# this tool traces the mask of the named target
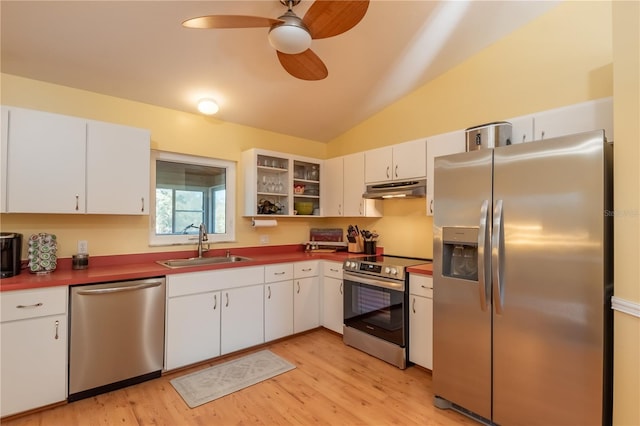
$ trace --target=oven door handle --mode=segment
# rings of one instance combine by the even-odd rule
[[[373,279],[360,275],[354,274],[347,272],[343,272],[343,276],[344,280],[349,280],[357,283],[369,285],[377,287],[381,287],[400,291],[404,291],[404,282],[396,282],[377,279]]]

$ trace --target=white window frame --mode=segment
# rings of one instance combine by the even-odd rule
[[[208,243],[235,242],[236,193],[236,162],[226,160],[153,150],[151,152],[151,184],[150,197],[149,244],[151,246],[186,245],[190,245],[197,244],[198,239],[198,235],[156,235],[156,225],[156,165],[158,160],[163,161],[169,161],[178,163],[199,165],[226,169],[225,174],[225,178],[226,194],[227,198],[225,207],[226,233],[222,234],[207,233]]]

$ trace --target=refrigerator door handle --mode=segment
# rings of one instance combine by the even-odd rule
[[[492,240],[491,245],[493,288],[493,298],[495,309],[497,314],[503,314],[504,293],[503,284],[503,271],[504,267],[503,263],[504,253],[503,218],[503,200],[497,200],[495,206],[493,214],[493,221]]]
[[[481,205],[478,238],[478,277],[480,305],[482,311],[487,311],[487,300],[490,296],[490,292],[487,291],[491,278],[489,274],[490,271],[489,258],[486,254],[491,250],[487,250],[486,244],[490,242],[490,238],[488,238],[489,206],[489,201],[485,199]]]

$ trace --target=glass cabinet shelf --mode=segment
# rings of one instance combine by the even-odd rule
[[[287,154],[257,149],[243,152],[242,157],[245,179],[245,216],[270,216],[279,215],[292,216],[296,215],[305,216],[320,216],[320,173],[323,161],[308,158],[293,156]]]

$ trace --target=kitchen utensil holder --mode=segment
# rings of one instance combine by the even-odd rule
[[[375,255],[376,253],[376,241],[364,241],[364,253],[368,255]]]

